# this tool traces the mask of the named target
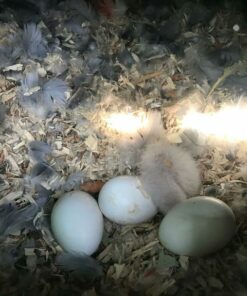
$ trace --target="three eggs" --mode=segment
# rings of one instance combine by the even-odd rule
[[[143,223],[153,218],[158,211],[156,207],[153,203],[151,197],[146,194],[138,178],[133,176],[119,176],[110,180],[104,185],[99,194],[98,205],[94,198],[85,192],[79,191],[68,192],[57,201],[52,211],[51,220],[51,226],[55,237],[63,249],[68,252],[79,255],[91,255],[96,252],[102,240],[104,225],[103,215],[111,221],[122,225]],[[198,256],[207,255],[220,249],[226,245],[231,239],[235,232],[235,218],[231,209],[223,202],[215,198],[201,196],[188,199],[175,205],[165,216],[162,221],[159,228],[159,238],[161,243],[169,250],[179,255]]]

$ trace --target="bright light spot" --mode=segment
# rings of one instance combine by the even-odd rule
[[[238,24],[236,24],[233,26],[233,30],[236,32],[237,32],[241,29],[240,28]]]
[[[139,112],[141,113],[114,113],[109,116],[106,120],[108,127],[120,133],[130,134],[134,134],[147,125],[148,121],[148,120],[144,112]]]
[[[239,106],[235,107],[227,107],[223,108],[217,112],[211,113],[201,113],[194,111],[188,112],[182,120],[182,128],[187,129],[192,129],[204,134],[204,135],[216,137],[216,138],[233,142],[243,141],[247,141],[247,106]]]

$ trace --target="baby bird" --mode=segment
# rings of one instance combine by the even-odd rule
[[[190,153],[178,146],[171,144],[166,138],[161,118],[161,114],[155,110],[146,114],[146,124],[135,134],[130,138],[122,137],[118,144],[122,160],[131,168],[137,168],[139,171],[139,179],[142,184],[144,191],[149,194],[157,208],[164,214],[173,206],[177,203],[189,197],[195,196],[199,193],[201,184],[199,171],[196,163]]]
[[[154,203],[163,214],[164,214],[177,203],[189,197],[191,197],[199,193],[201,183],[199,171],[195,161],[189,153],[177,146],[170,144],[163,136],[155,141],[148,142],[141,156],[141,159],[139,167],[140,171],[140,177],[139,177],[144,189],[151,197]]]

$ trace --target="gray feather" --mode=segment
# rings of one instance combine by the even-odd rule
[[[64,25],[67,29],[69,31],[75,34],[80,35],[90,35],[91,31],[89,26],[82,26],[83,22],[84,22],[83,18],[79,15],[74,15],[74,16],[70,18],[65,21]]]
[[[64,271],[70,272],[79,279],[82,280],[94,280],[102,276],[102,269],[98,262],[94,259],[91,257],[86,255],[84,256],[77,256],[63,252],[63,253],[58,254],[56,257],[56,265],[60,266]]]
[[[195,45],[185,50],[185,59],[188,66],[189,70],[194,77],[195,77],[197,81],[201,83],[204,80],[208,80],[209,82],[213,82],[217,80],[222,74],[225,68],[220,65],[219,64],[219,60],[216,60],[210,53],[205,51],[204,47],[199,45]]]
[[[23,80],[21,82],[22,89],[24,93],[27,92],[29,92],[31,88],[38,87],[39,85],[39,77],[37,72],[33,71],[34,72],[28,72],[25,76]]]
[[[79,189],[80,184],[82,183],[83,177],[83,173],[81,172],[76,172],[69,175],[69,176],[64,185],[63,184],[63,189],[66,191],[70,191],[74,190]]]
[[[145,190],[151,197],[156,205],[162,213],[166,213],[172,206],[188,197],[191,197],[199,193],[200,185],[201,185],[199,171],[195,162],[188,152],[179,147],[169,144],[167,140],[164,137],[159,139],[148,142],[143,151],[140,164],[140,180]]]
[[[65,94],[68,90],[68,88],[67,83],[59,79],[52,79],[50,80],[44,84],[43,89],[43,94],[44,102],[50,104],[51,102],[57,107],[55,108],[64,107],[66,103],[66,94]]]
[[[91,35],[91,30],[89,26],[82,26],[82,25],[84,22],[83,18],[80,15],[74,16],[69,19],[65,21],[64,25],[67,29],[70,32],[76,35],[74,37],[76,49],[81,51],[85,51],[89,46],[90,41],[92,40]]]
[[[33,199],[31,199],[37,206],[40,209],[42,209],[50,199],[51,195],[52,192],[41,185],[42,180],[43,181],[41,177],[40,178],[41,182],[39,183],[38,180],[39,174],[38,176],[39,171],[36,175],[35,169],[36,170],[35,166],[34,165],[35,170],[32,170],[31,173],[32,176],[26,175],[23,180],[24,181],[23,186],[24,184],[24,192],[27,194],[32,195]]]
[[[23,37],[23,47],[29,57],[36,59],[40,59],[44,58],[47,54],[48,48],[46,40],[42,37],[42,35],[41,31],[38,26],[34,23],[30,23],[26,25],[25,24],[22,39]]]
[[[15,231],[20,230],[33,220],[39,209],[37,205],[34,203],[32,203],[23,207],[18,206],[12,202],[5,202],[7,203],[3,203],[0,207],[0,237],[6,237],[10,234]]]
[[[88,54],[87,57],[86,61],[86,65],[90,74],[94,74],[99,71],[102,63],[103,63],[103,59],[97,51],[95,49],[95,51]]]
[[[15,34],[15,35],[10,36],[8,41],[7,44],[1,45],[0,46],[0,68],[3,68],[11,65],[15,63],[17,59],[21,57],[23,54],[23,48],[20,36],[19,34]]]
[[[45,105],[43,101],[43,97],[39,94],[41,93],[37,93],[36,95],[24,96],[20,96],[19,99],[20,104],[32,115],[39,118],[44,119],[48,117],[53,113],[55,112],[55,110],[52,104],[49,104]]]
[[[57,186],[57,184],[59,177],[56,171],[50,166],[44,162],[40,162],[36,164],[35,164],[31,171],[30,176],[32,184],[35,186],[40,184],[46,187],[52,188]]]
[[[92,6],[87,3],[86,1],[82,0],[71,0],[67,2],[68,6],[75,10],[87,20],[93,22],[97,21],[97,17],[96,13],[92,7]]]
[[[51,153],[51,146],[46,143],[42,141],[31,141],[28,146],[29,150],[29,154],[33,161],[38,162],[43,162],[46,160],[46,156]]]
[[[40,209],[44,207],[50,199],[51,195],[51,191],[46,189],[46,188],[39,184],[36,184],[35,189],[37,193],[35,200],[35,201],[39,207]]]
[[[14,63],[19,59],[25,59],[27,57],[40,60],[44,58],[47,54],[48,50],[48,46],[47,42],[43,37],[41,31],[35,23],[29,23],[24,26],[24,30],[15,34],[10,36],[6,45],[1,45],[0,50],[0,68],[12,65]]]
[[[37,72],[29,72],[21,82],[21,86],[18,93],[19,101],[21,105],[25,108],[32,114],[37,116],[41,118],[47,118],[53,113],[60,108],[65,107],[66,103],[66,96],[65,92],[68,91],[68,87],[66,83],[59,79],[52,79],[48,81],[43,84],[39,79]]]

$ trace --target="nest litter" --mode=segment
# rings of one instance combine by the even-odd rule
[[[246,165],[246,151],[245,143],[236,147],[221,144],[203,143],[195,144],[180,130],[177,120],[177,115],[185,111],[190,103],[217,110],[223,102],[230,100],[233,96],[229,91],[218,87],[219,83],[203,85],[194,81],[186,71],[186,61],[163,46],[140,40],[135,35],[129,44],[130,57],[121,61],[121,55],[116,59],[109,59],[126,48],[125,41],[118,36],[130,25],[136,24],[136,19],[122,15],[109,20],[104,19],[94,28],[93,41],[94,50],[85,54],[76,38],[82,37],[70,32],[65,26],[58,26],[54,34],[62,39],[62,48],[68,48],[70,53],[48,54],[45,60],[22,60],[17,64],[4,68],[0,81],[0,94],[2,103],[7,107],[4,123],[1,127],[0,142],[0,196],[18,203],[21,199],[22,207],[32,204],[36,196],[34,191],[27,184],[34,165],[28,152],[28,144],[33,141],[44,141],[52,145],[52,152],[49,158],[49,164],[55,172],[56,179],[63,185],[71,174],[82,172],[78,186],[83,190],[96,194],[104,182],[117,175],[135,174],[135,168],[127,166],[121,158],[113,131],[106,130],[104,119],[109,113],[125,110],[131,111],[142,110],[159,110],[162,115],[165,129],[171,142],[189,147],[196,155],[201,168],[203,185],[202,194],[214,196],[223,200],[234,210],[237,218],[238,231],[231,243],[222,250],[204,258],[191,258],[184,256],[176,256],[165,249],[158,241],[157,230],[162,217],[158,215],[151,222],[135,226],[119,226],[105,219],[105,234],[99,250],[94,257],[104,270],[100,276],[88,273],[84,278],[65,271],[55,264],[54,257],[59,248],[53,238],[43,217],[47,217],[50,211],[49,204],[33,216],[31,211],[31,224],[24,224],[21,231],[11,233],[1,244],[1,258],[0,277],[1,295],[116,295],[194,295],[244,295],[245,291],[241,274],[246,275],[247,252],[246,221],[246,186],[247,182]],[[29,71],[30,67],[35,68],[42,77],[49,77],[51,72],[68,82],[72,90],[69,102],[69,108],[63,109],[46,119],[38,119],[20,106],[17,96],[19,76]],[[182,39],[190,34],[190,38],[207,33],[212,39],[218,34],[222,33],[222,39],[227,38],[216,26],[227,24],[223,20],[230,18],[225,11],[226,15],[216,14],[208,27],[196,27],[190,32],[184,31]],[[47,190],[52,190],[52,201],[60,196],[63,190],[49,181],[44,183]],[[71,11],[63,10],[63,14],[57,15],[61,24],[70,17]],[[17,25],[10,23],[0,32],[6,37],[6,32],[17,30]],[[100,59],[104,65],[100,71],[92,71],[96,66],[99,55],[96,51],[100,51]],[[88,66],[89,54],[95,55],[93,60],[96,64]],[[82,26],[84,34],[89,25],[86,20]],[[50,31],[44,23],[39,23],[46,33]],[[147,22],[147,18],[138,20],[141,24]]]

